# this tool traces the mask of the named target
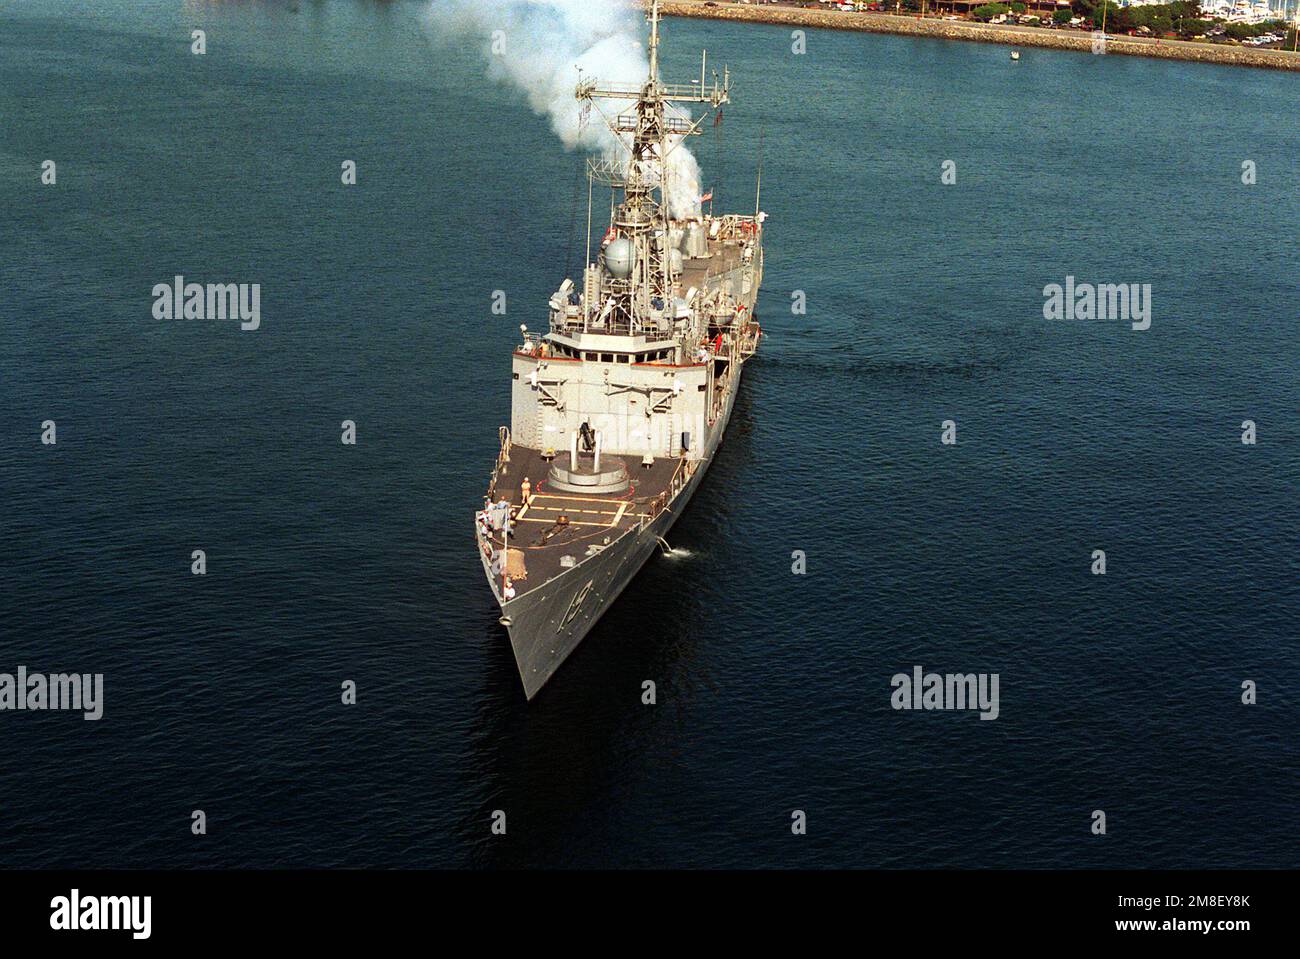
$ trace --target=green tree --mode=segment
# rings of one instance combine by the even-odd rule
[[[1143,6],[1139,7],[1131,7],[1126,10],[1129,29],[1136,29],[1143,26],[1150,28],[1155,17],[1157,8],[1153,6]]]
[[[1112,0],[1104,0],[1096,4],[1092,16],[1094,26],[1100,29],[1104,23],[1107,32],[1121,32],[1131,27],[1125,26],[1124,10]]]
[[[995,2],[986,4],[976,8],[970,13],[973,18],[982,22],[987,22],[998,16],[1004,15],[1010,12],[1010,8],[1007,4]]]

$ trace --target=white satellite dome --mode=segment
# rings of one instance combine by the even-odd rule
[[[634,246],[631,240],[626,238],[618,238],[609,243],[606,247],[604,253],[605,268],[610,275],[619,279],[626,279],[631,274],[634,255]]]

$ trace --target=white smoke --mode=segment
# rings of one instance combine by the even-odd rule
[[[485,43],[490,75],[523,91],[535,111],[550,118],[552,128],[567,149],[583,148],[624,164],[629,154],[593,108],[583,123],[583,104],[573,96],[580,76],[602,83],[640,85],[649,73],[648,55],[641,39],[645,32],[642,8],[625,0],[434,0],[429,19],[435,37],[447,41],[472,37]],[[671,137],[665,200],[671,216],[679,218],[700,214],[700,172],[698,162],[677,137]],[[609,117],[628,105],[626,101],[600,100],[595,102]]]

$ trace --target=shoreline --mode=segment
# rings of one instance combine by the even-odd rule
[[[792,26],[891,34],[973,42],[996,43],[1016,47],[1034,47],[1081,52],[1092,52],[1092,34],[1084,32],[920,18],[887,14],[720,2],[707,7],[704,0],[661,0],[660,9],[666,15]],[[1106,40],[1106,53],[1300,72],[1300,54],[1287,51],[1254,49],[1233,45],[1112,36]]]

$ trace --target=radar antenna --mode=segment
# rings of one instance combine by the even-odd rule
[[[628,155],[624,162],[594,161],[587,166],[591,180],[607,183],[624,194],[613,214],[607,238],[630,242],[630,269],[624,277],[612,277],[603,286],[600,305],[584,297],[587,319],[595,309],[616,325],[638,333],[655,300],[662,307],[671,289],[670,262],[667,240],[670,216],[667,202],[673,188],[669,158],[688,136],[700,135],[703,122],[719,107],[730,102],[730,75],[725,67],[721,78],[715,72],[711,86],[706,87],[702,80],[685,84],[664,84],[659,77],[660,16],[658,0],[652,0],[647,18],[650,26],[648,77],[643,84],[601,84],[597,79],[580,76],[575,93],[576,99],[594,107]],[[628,104],[617,112],[602,110],[601,100]],[[697,119],[688,104],[708,104],[707,108]]]

